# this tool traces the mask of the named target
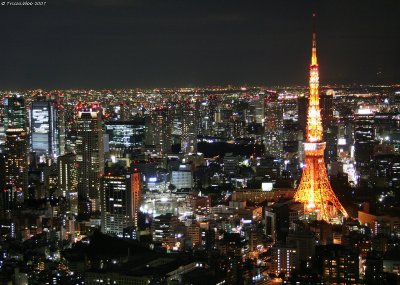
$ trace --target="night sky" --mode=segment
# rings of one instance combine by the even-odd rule
[[[311,16],[314,9],[317,13],[317,40],[321,84],[361,83],[400,83],[400,0],[295,0],[289,1],[225,0],[180,0],[137,1],[133,0],[79,0],[73,1],[49,0],[45,7],[22,7],[0,6],[0,90],[35,88],[51,89],[56,88],[87,88],[186,87],[229,84],[238,85],[307,85],[308,68],[311,50]]]

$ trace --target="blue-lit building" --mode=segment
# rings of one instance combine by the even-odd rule
[[[144,146],[145,136],[145,121],[140,119],[136,120],[130,121],[117,121],[107,122],[105,125],[105,131],[108,138],[108,144],[109,150],[112,155],[120,156],[124,157],[125,153],[133,151],[133,150],[142,148]]]
[[[10,128],[18,128],[26,129],[26,116],[25,101],[23,96],[15,94],[9,95],[5,96],[2,102],[2,107],[0,111],[0,120],[1,118],[0,127],[0,147],[4,148],[5,143],[6,139],[6,131]]]
[[[19,95],[10,95],[5,97],[3,102],[4,108],[4,125],[6,130],[9,128],[26,128],[26,116],[25,101],[23,96]]]

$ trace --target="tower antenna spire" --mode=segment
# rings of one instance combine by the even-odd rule
[[[312,33],[312,58],[311,65],[317,65],[317,61],[316,44],[316,15],[315,11],[312,15],[313,22]]]

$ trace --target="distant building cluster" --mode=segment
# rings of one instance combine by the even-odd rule
[[[272,88],[222,88],[84,91],[76,90],[56,91],[2,92],[0,126],[0,187],[0,283],[29,284],[198,284],[316,284],[395,284],[400,278],[400,250],[400,92],[396,86],[364,86],[360,87],[321,87],[320,103],[325,149],[323,154],[331,187],[349,215],[334,225],[305,214],[305,207],[293,199],[306,163],[305,157],[310,150],[305,149],[308,102],[308,90],[302,87]]]

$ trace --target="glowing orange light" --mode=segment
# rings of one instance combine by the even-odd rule
[[[294,197],[295,201],[304,204],[304,210],[306,214],[314,213],[318,219],[329,222],[338,217],[338,212],[347,218],[348,214],[334,193],[329,182],[325,165],[324,158],[325,143],[323,141],[323,130],[319,102],[319,67],[317,62],[316,39],[316,35],[314,30],[313,35],[312,55],[311,58],[309,86],[310,86],[309,104],[307,113],[306,142],[304,146],[305,154],[305,166],[303,170],[301,181]]]

